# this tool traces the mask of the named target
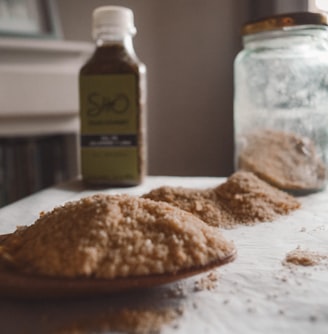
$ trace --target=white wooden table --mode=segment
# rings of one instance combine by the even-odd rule
[[[220,277],[214,289],[195,291],[195,283],[207,274],[184,280],[176,284],[126,294],[74,300],[40,301],[0,300],[0,332],[9,334],[22,333],[98,333],[92,328],[84,328],[84,331],[68,331],[81,322],[95,324],[101,315],[111,310],[126,308],[156,309],[165,306],[179,306],[183,312],[174,323],[163,326],[161,333],[190,333],[223,334],[274,333],[321,334],[328,333],[328,261],[309,267],[295,266],[291,269],[281,264],[287,253],[298,247],[328,255],[328,191],[300,198],[302,208],[289,215],[272,222],[261,223],[254,226],[243,226],[223,232],[227,239],[233,239],[238,249],[238,258],[233,262],[214,271]],[[48,210],[69,200],[75,200],[95,192],[142,194],[157,186],[166,185],[205,188],[215,186],[225,180],[221,178],[148,177],[143,185],[138,187],[111,190],[107,189],[93,191],[83,189],[80,183],[74,182],[47,189],[1,209],[0,214],[0,234],[12,232],[16,225],[31,225],[41,210]],[[172,294],[176,286],[180,288],[181,294]]]

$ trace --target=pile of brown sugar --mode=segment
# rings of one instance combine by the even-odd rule
[[[328,258],[327,256],[312,251],[300,249],[299,245],[296,249],[286,254],[286,256],[283,262],[283,264],[291,264],[305,266],[313,266],[318,264],[323,260]]]
[[[168,204],[126,195],[105,195],[99,194],[73,202],[69,202],[47,213],[43,213],[34,224],[24,229],[19,229],[5,240],[0,249],[0,260],[12,266],[21,272],[58,277],[86,277],[109,278],[169,273],[213,263],[225,259],[236,252],[233,243],[226,241],[218,230],[203,223],[200,219],[193,215]]]
[[[326,176],[326,167],[317,150],[313,141],[309,138],[286,132],[269,130],[263,130],[246,136],[245,141],[246,143],[240,152],[238,164],[239,168],[253,172],[267,182],[283,190],[294,192],[305,192],[319,190],[324,187]]]
[[[191,213],[197,216],[208,224],[214,226],[218,226],[224,228],[232,228],[239,224],[243,224],[250,225],[256,222],[271,221],[281,215],[285,215],[294,210],[300,207],[300,203],[292,196],[273,187],[250,172],[243,171],[239,171],[230,176],[225,183],[213,188],[203,190],[178,187],[168,187],[166,186],[155,189],[142,196],[158,201],[167,202]]]

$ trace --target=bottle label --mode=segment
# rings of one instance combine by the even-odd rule
[[[111,74],[109,75],[102,75],[80,76],[80,110],[81,132],[81,170],[84,178],[90,180],[101,180],[116,183],[134,181],[139,180],[138,155],[138,101],[137,80],[135,75],[131,74]]]

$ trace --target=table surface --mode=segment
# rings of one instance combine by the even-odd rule
[[[328,191],[301,197],[302,208],[287,216],[283,216],[272,222],[259,223],[253,226],[242,226],[229,230],[223,230],[224,237],[234,241],[238,250],[238,257],[234,262],[211,271],[218,279],[212,287],[196,289],[197,284],[207,277],[207,273],[175,283],[142,291],[94,298],[82,298],[74,300],[49,300],[35,301],[0,299],[0,323],[2,333],[115,333],[108,330],[109,313],[114,314],[123,310],[162,310],[166,308],[179,309],[179,314],[173,322],[161,325],[161,333],[221,333],[247,334],[252,333],[328,333],[328,261],[324,261],[315,266],[286,266],[282,264],[286,254],[298,247],[328,256]],[[161,185],[181,186],[196,188],[214,187],[223,182],[224,178],[192,177],[148,177],[143,185],[134,188],[91,190],[84,189],[80,182],[76,181],[50,188],[5,207],[0,210],[0,234],[14,232],[16,225],[28,225],[34,222],[40,211],[50,210],[55,206],[90,195],[95,192],[141,194]]]

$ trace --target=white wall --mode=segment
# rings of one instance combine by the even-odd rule
[[[240,47],[239,31],[241,24],[248,17],[247,6],[248,1],[230,0],[123,0],[119,1],[83,0],[56,0],[65,39],[91,41],[91,14],[93,9],[100,5],[121,5],[129,7],[134,11],[138,33],[135,39],[136,50],[141,60],[146,63],[148,69],[149,111],[149,174],[226,176],[233,171],[233,114],[232,109],[233,87],[233,59]]]
[[[275,7],[276,12],[279,13],[285,13],[290,12],[307,10],[308,8],[308,0],[291,0],[285,1],[287,0],[276,0]]]

